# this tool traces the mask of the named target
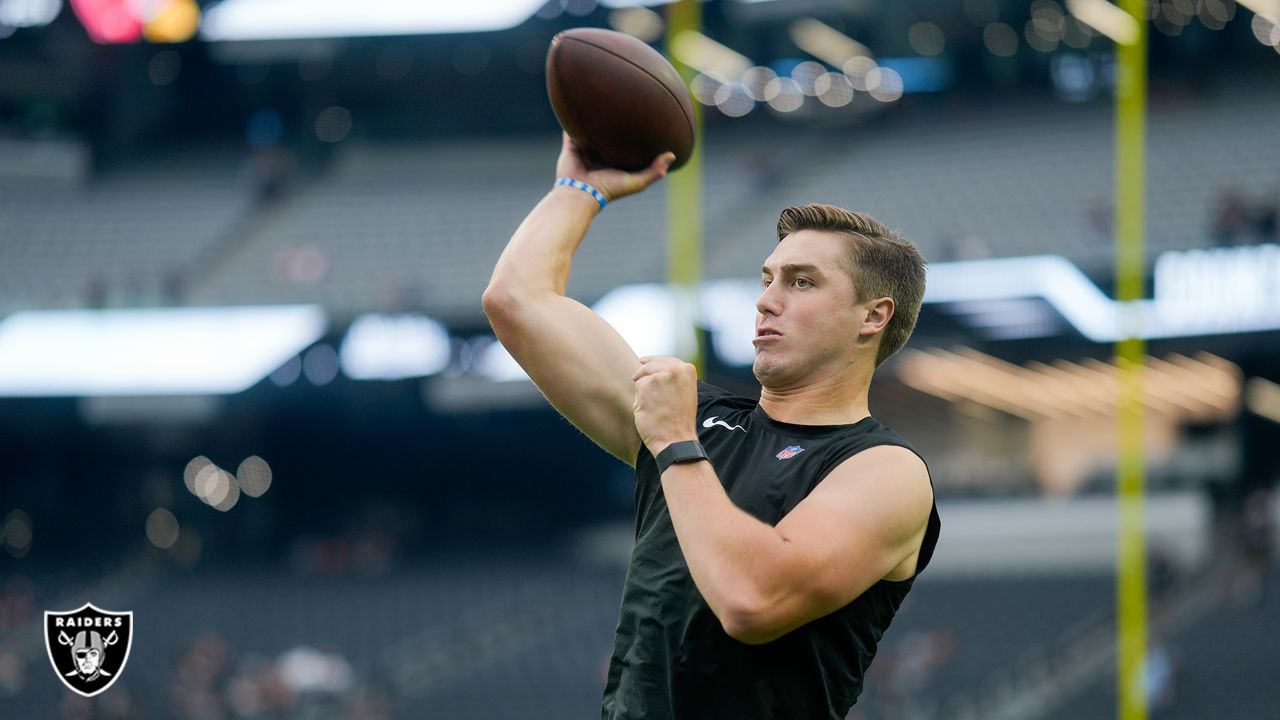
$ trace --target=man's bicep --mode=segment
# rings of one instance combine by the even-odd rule
[[[918,553],[933,503],[932,490],[923,461],[904,447],[880,446],[863,451],[843,462],[776,526],[791,547],[793,555],[794,584],[788,604],[798,619],[819,617],[847,604]]]
[[[491,323],[499,339],[553,405],[563,416],[604,449],[629,465],[634,464],[641,443],[633,417],[634,391],[633,376],[640,364],[637,356],[613,327],[591,310],[575,300],[561,296],[551,296],[497,313],[490,313]]]

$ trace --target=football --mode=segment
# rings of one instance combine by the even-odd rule
[[[560,125],[584,152],[589,161],[632,172],[646,167],[660,154],[669,150],[677,156],[670,169],[676,169],[687,162],[694,149],[695,127],[693,110],[688,91],[674,67],[658,52],[642,41],[622,33],[597,28],[578,28],[561,32],[552,40],[545,65],[549,99]]]

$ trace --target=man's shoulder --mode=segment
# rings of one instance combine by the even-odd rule
[[[923,456],[907,439],[872,416],[868,416],[856,424],[842,428],[833,428],[822,436],[821,449],[814,460],[821,463],[824,476],[838,466],[857,458],[859,463],[870,461],[873,457],[878,460],[901,464],[905,466],[918,465],[928,474],[928,466]]]
[[[701,380],[697,384],[698,401],[699,407],[705,407],[712,404],[716,404],[743,409],[749,409],[758,404],[758,400],[737,394],[726,389]]]

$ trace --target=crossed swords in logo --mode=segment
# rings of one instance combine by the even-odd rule
[[[113,630],[110,635],[102,640],[103,647],[109,647],[117,643],[119,639],[117,632]],[[60,644],[70,647],[74,645],[74,641],[67,634],[65,630],[59,632],[58,640]],[[96,670],[97,673],[107,677],[113,675],[100,666]],[[76,676],[80,674],[79,668],[77,667],[72,670],[64,674],[64,676]]]

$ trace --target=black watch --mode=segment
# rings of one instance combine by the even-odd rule
[[[677,463],[685,463],[705,460],[709,461],[709,457],[700,442],[692,440],[672,443],[655,457],[659,477],[663,474],[670,465]]]

